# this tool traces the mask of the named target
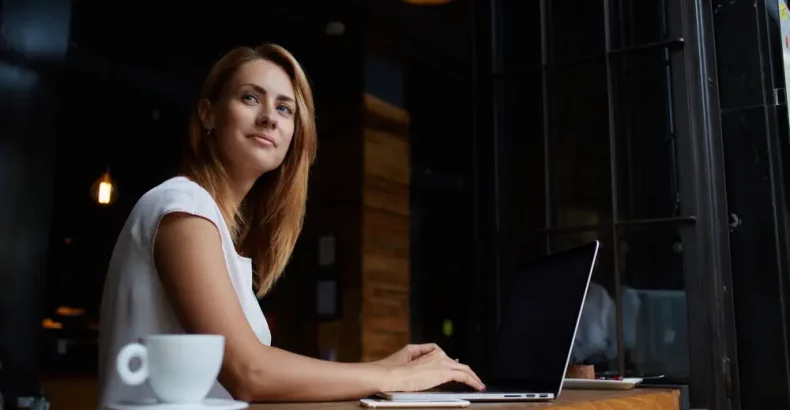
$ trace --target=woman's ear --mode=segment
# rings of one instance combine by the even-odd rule
[[[206,130],[210,130],[214,128],[214,121],[213,108],[211,102],[207,99],[204,98],[199,101],[197,109],[200,120],[202,125]]]

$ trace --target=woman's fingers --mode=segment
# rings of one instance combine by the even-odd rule
[[[412,358],[417,358],[431,353],[435,351],[440,351],[442,350],[437,344],[433,343],[426,343],[428,344],[410,345],[410,351],[412,355]]]
[[[451,368],[455,370],[461,371],[470,376],[481,389],[485,389],[485,386],[482,381],[471,368],[467,365],[459,363],[454,363]]]
[[[446,375],[447,382],[453,381],[465,384],[480,391],[485,390],[485,386],[474,377],[470,374],[464,371],[455,369],[449,369]]]
[[[459,362],[458,359],[452,359],[446,356],[442,358],[442,365],[447,366],[451,369],[463,372],[469,375],[473,379],[476,384],[471,386],[475,388],[475,385],[479,385],[483,390],[485,387],[481,380],[469,366]]]
[[[444,369],[447,378],[446,382],[453,381],[464,383],[478,390],[485,390],[485,386],[480,379],[470,367],[460,362],[456,359],[449,358],[444,352],[439,349],[419,358],[411,363],[410,366],[428,368],[432,368]]]

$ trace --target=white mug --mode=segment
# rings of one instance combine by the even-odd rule
[[[218,335],[172,334],[174,335],[150,335],[143,338],[143,343],[130,343],[122,348],[117,357],[117,371],[122,381],[130,385],[139,385],[147,380],[154,393],[162,402],[175,403],[199,403],[205,398],[216,381],[221,367],[224,351],[224,336]],[[140,367],[134,371],[129,368],[132,358],[140,359]]]

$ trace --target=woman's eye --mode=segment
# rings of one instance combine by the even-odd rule
[[[245,94],[242,96],[242,100],[246,102],[258,103],[258,98],[253,95],[249,94]]]
[[[289,106],[285,105],[280,105],[279,107],[278,105],[278,110],[282,111],[280,112],[285,112],[291,114],[293,113],[293,111]]]

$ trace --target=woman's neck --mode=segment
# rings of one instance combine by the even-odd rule
[[[238,211],[242,202],[254,185],[257,179],[257,176],[251,176],[247,173],[236,171],[226,167],[226,171],[228,179],[228,186],[227,186],[229,198],[234,209]]]

